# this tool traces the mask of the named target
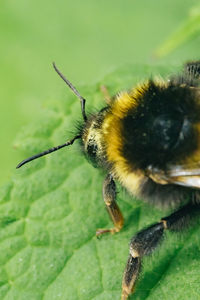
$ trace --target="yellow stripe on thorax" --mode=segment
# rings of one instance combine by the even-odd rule
[[[127,161],[122,152],[123,144],[123,136],[122,119],[125,118],[129,111],[137,107],[137,98],[138,96],[146,86],[143,86],[133,90],[129,93],[125,92],[119,94],[113,103],[112,103],[110,112],[106,115],[102,126],[103,131],[104,139],[106,147],[106,152],[108,160],[113,166],[112,172],[114,177],[118,179],[121,183],[124,186],[132,193],[136,195],[138,192],[140,184],[144,180],[144,176],[141,172],[132,170],[132,167],[128,161]]]

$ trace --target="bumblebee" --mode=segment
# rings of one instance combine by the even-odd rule
[[[135,285],[141,270],[142,258],[154,251],[162,241],[166,230],[173,231],[181,231],[200,211],[200,82],[200,61],[186,63],[181,74],[172,77],[166,81],[151,79],[128,91],[122,92],[111,99],[105,90],[107,105],[97,113],[86,115],[85,108],[85,100],[71,83],[58,69],[54,63],[53,66],[59,75],[77,96],[80,100],[83,119],[77,133],[73,139],[59,146],[55,147],[24,160],[16,167],[18,168],[30,161],[72,144],[78,139],[85,156],[92,164],[105,170],[107,174],[103,184],[103,198],[108,212],[113,224],[113,228],[103,229],[97,229],[96,233],[97,237],[107,232],[114,233],[119,232],[123,227],[124,219],[116,200],[116,180],[131,194],[145,200],[166,205],[173,204],[176,208],[175,212],[162,218],[158,223],[153,224],[137,233],[131,240],[128,260],[125,269],[122,282],[122,300],[126,300],[134,291]]]

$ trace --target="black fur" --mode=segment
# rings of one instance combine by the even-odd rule
[[[200,61],[195,61],[193,62],[189,62],[186,64],[185,65],[185,73],[187,74],[194,79],[197,78],[197,80],[200,76]]]
[[[200,106],[196,100],[195,90],[186,85],[175,85],[172,81],[166,88],[158,85],[150,80],[149,87],[141,92],[140,96],[136,99],[137,103],[136,107],[132,109],[122,121],[123,125],[123,131],[124,143],[122,151],[123,156],[132,164],[133,168],[145,169],[150,165],[165,169],[166,164],[176,162],[182,160],[187,155],[195,150],[197,146],[197,141],[195,132],[193,125],[200,120]]]
[[[141,183],[140,190],[140,197],[144,200],[151,203],[153,205],[163,208],[177,208],[177,207],[186,203],[192,198],[192,194],[194,193],[194,189],[189,189],[186,187],[170,184],[162,185],[155,182],[152,179],[148,178],[149,179],[142,184]]]

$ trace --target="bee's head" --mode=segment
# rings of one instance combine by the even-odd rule
[[[171,83],[163,85],[150,81],[136,100],[137,105],[129,111],[123,122],[123,134],[124,138],[123,149],[123,154],[134,166],[145,169],[149,165],[154,165],[164,168],[168,163],[178,159],[182,159],[187,155],[195,150],[197,146],[197,141],[195,129],[195,124],[200,121],[200,105],[198,104],[197,97],[195,90],[186,85],[179,85]]]

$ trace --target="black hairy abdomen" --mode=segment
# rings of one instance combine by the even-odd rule
[[[155,182],[151,179],[149,178],[148,180],[144,182],[145,183],[140,186],[140,197],[146,201],[149,202],[154,205],[166,208],[169,207],[177,207],[181,204],[183,204],[192,199],[192,194],[194,193],[194,189],[177,185],[171,184],[162,185]]]

